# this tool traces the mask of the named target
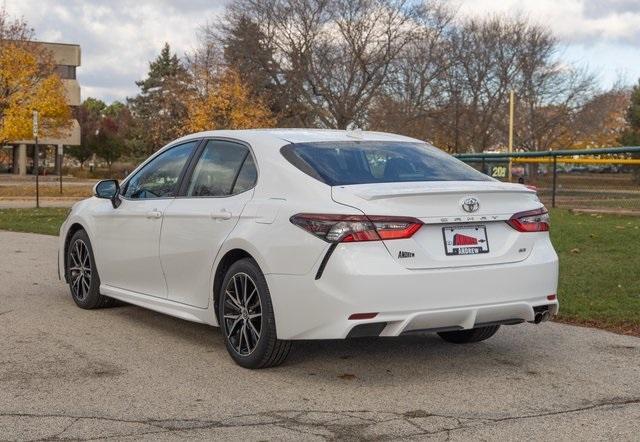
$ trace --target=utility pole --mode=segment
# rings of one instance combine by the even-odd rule
[[[514,107],[515,95],[513,90],[510,91],[509,122],[509,138],[508,151],[510,155],[508,165],[508,181],[511,182],[512,180],[512,159],[511,155],[513,152],[513,137],[514,115]]]
[[[64,149],[63,145],[58,145],[57,148],[57,158],[59,170],[59,192],[61,196],[63,193],[63,180],[62,176],[63,172],[63,167]]]
[[[33,113],[33,135],[35,140],[34,157],[34,168],[36,176],[36,208],[40,208],[39,199],[39,156],[38,133],[38,112],[34,110]]]

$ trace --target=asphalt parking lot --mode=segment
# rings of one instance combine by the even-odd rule
[[[46,236],[0,232],[0,440],[111,439],[209,439],[242,440],[404,439],[413,440],[599,439],[638,440],[640,429],[640,339],[591,329],[555,324],[504,327],[492,340],[471,346],[454,346],[430,335],[405,338],[299,343],[288,361],[279,368],[250,372],[232,364],[217,329],[183,321],[132,306],[86,311],[76,308],[56,272],[56,238]]]

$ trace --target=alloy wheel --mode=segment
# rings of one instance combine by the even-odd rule
[[[73,244],[70,254],[71,261],[69,269],[71,282],[71,288],[74,296],[81,301],[85,299],[88,295],[90,290],[92,274],[91,261],[89,254],[89,250],[84,240],[78,239]]]
[[[242,356],[248,356],[254,351],[260,339],[262,328],[262,308],[260,298],[256,284],[247,273],[236,273],[229,281],[224,291],[224,298],[222,315],[225,326],[226,337],[236,353]]]

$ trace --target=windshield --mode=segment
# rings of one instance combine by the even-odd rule
[[[284,157],[300,170],[331,186],[342,185],[395,182],[431,181],[493,181],[493,179],[438,149],[425,143],[374,141],[350,141],[346,142],[324,142],[291,144],[283,147],[281,151]]]

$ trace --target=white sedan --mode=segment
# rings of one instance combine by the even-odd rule
[[[522,185],[498,182],[420,140],[379,132],[287,129],[202,132],[183,137],[159,150],[119,184],[115,179],[98,182],[94,196],[76,204],[60,230],[59,272],[70,287],[72,298],[80,308],[105,307],[117,299],[184,319],[220,327],[230,355],[241,366],[255,369],[283,363],[294,340],[392,336],[421,332],[436,332],[447,341],[457,343],[477,342],[491,337],[501,325],[544,321],[557,313],[558,258],[549,239],[549,215],[534,191]]]

